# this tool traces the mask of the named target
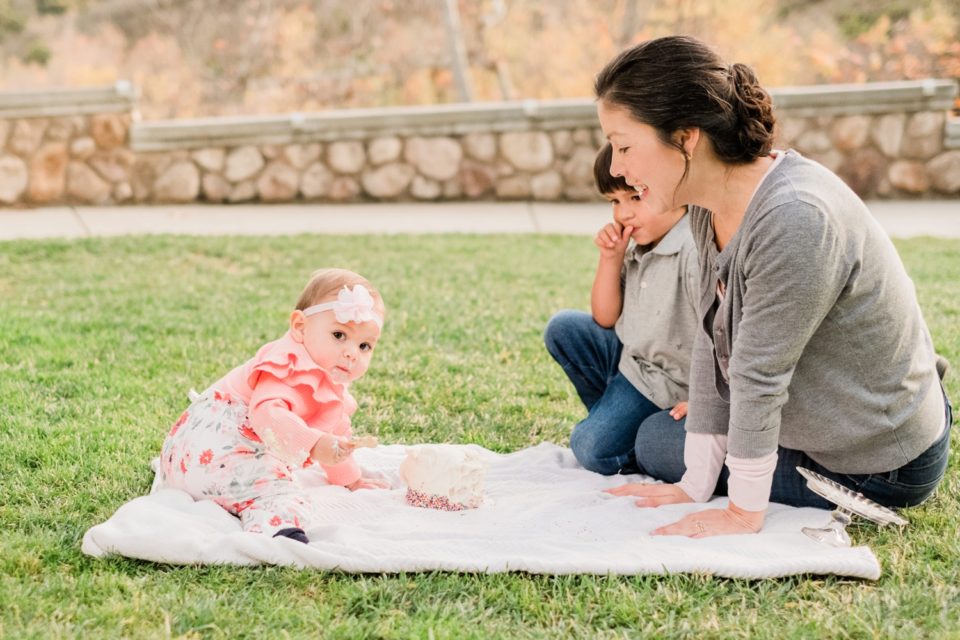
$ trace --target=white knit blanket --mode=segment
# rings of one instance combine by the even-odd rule
[[[832,574],[877,580],[881,573],[877,559],[868,547],[834,548],[813,541],[801,533],[801,526],[822,526],[830,519],[827,510],[771,505],[762,533],[755,535],[723,536],[700,539],[648,535],[651,530],[699,509],[722,507],[726,500],[644,509],[635,506],[632,498],[610,496],[600,491],[639,477],[605,477],[581,469],[569,449],[546,443],[503,456],[476,446],[469,446],[489,462],[484,506],[464,512],[443,512],[406,506],[397,471],[406,449],[398,444],[355,453],[361,466],[388,479],[395,489],[351,491],[324,484],[320,472],[303,472],[299,479],[316,511],[316,524],[307,530],[311,544],[242,532],[238,520],[210,501],[195,501],[180,490],[164,489],[155,481],[153,492],[123,505],[107,521],[86,531],[81,550],[96,557],[112,554],[170,564],[274,564],[361,573],[387,573],[443,570],[482,573],[518,571],[540,574],[642,574],[699,573],[742,578],[767,578],[798,574]]]

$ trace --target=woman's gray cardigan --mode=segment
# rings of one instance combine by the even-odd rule
[[[721,253],[717,251],[709,211],[691,206],[690,223],[699,250],[701,278],[700,320],[692,356],[688,432],[728,434],[728,454],[746,459],[773,453],[778,445],[802,451],[827,468],[840,473],[875,473],[899,468],[929,447],[943,429],[944,410],[931,337],[922,316],[913,285],[891,241],[862,202],[836,175],[791,150],[763,181],[748,208],[739,229]],[[726,284],[721,305],[715,308],[718,279]]]

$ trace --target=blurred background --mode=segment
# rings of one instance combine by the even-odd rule
[[[126,79],[140,90],[138,108],[143,120],[461,102],[585,97],[591,94],[593,76],[615,52],[642,39],[673,33],[693,34],[714,45],[726,59],[752,64],[767,87],[929,78],[960,79],[960,0],[552,0],[219,0],[0,0],[0,91],[104,86]]]

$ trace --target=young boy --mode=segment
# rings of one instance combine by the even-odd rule
[[[610,175],[612,152],[609,142],[599,153],[593,166],[597,188],[612,205],[613,220],[598,231],[593,241],[601,253],[591,293],[591,314],[563,309],[552,317],[544,333],[547,350],[566,372],[589,414],[573,428],[570,446],[579,462],[588,470],[607,475],[653,471],[637,468],[636,447],[650,446],[649,440],[637,436],[662,424],[682,427],[686,415],[691,352],[696,328],[699,275],[696,250],[683,206],[667,214],[652,213],[643,201],[643,190],[630,187],[623,178]]]

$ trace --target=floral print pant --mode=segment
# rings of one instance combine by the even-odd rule
[[[172,427],[163,445],[161,457],[161,474],[166,487],[184,490],[194,498],[212,500],[232,514],[238,516],[245,531],[272,535],[282,529],[293,527],[304,528],[308,505],[298,494],[293,479],[293,469],[279,458],[269,452],[255,432],[249,427],[246,404],[214,391],[210,391],[193,402]]]

